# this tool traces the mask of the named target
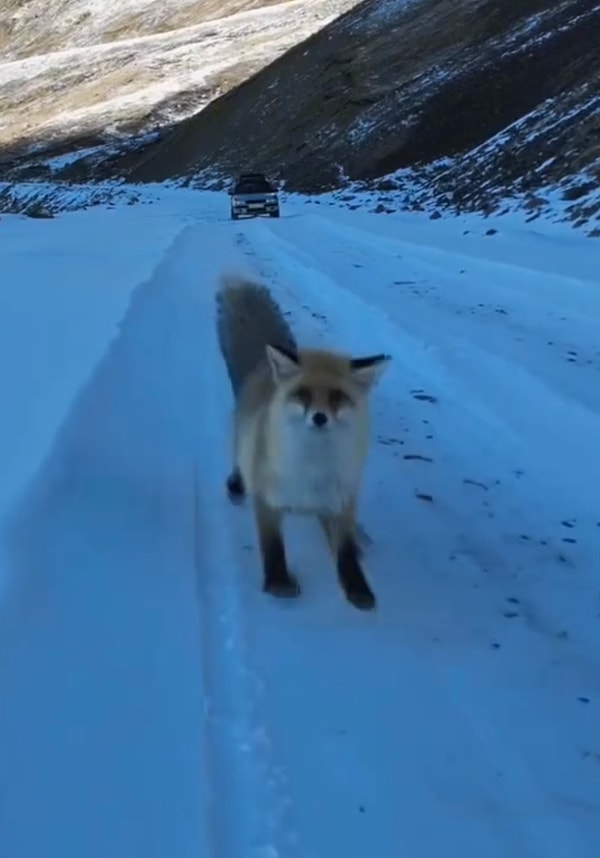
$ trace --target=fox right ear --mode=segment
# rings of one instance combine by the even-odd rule
[[[266,344],[266,351],[269,364],[275,382],[277,383],[290,378],[300,371],[297,355],[289,351]]]
[[[359,358],[354,358],[350,359],[350,366],[353,378],[366,388],[370,388],[376,383],[391,359],[391,356],[383,353]]]

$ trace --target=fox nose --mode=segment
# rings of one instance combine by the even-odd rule
[[[312,418],[314,423],[318,428],[323,427],[327,423],[328,419],[327,415],[323,412],[319,411],[314,413]]]

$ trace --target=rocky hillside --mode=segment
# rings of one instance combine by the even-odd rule
[[[89,147],[83,158],[55,160],[50,173],[67,181],[86,182],[118,178],[134,182],[179,180],[187,184],[218,187],[241,169],[259,169],[284,182],[288,190],[377,189],[381,211],[399,207],[494,210],[526,206],[534,217],[558,206],[563,214],[595,235],[600,227],[600,3],[596,0],[295,0],[273,6],[253,0],[202,2],[195,0],[124,0],[119,4],[101,4],[96,0],[8,0],[15,18],[5,39],[15,60],[0,66],[0,81],[8,107],[0,118],[5,140],[46,138],[59,142],[54,154],[73,148],[66,135]],[[12,177],[38,177],[50,169],[29,158],[12,162]],[[47,30],[35,21],[34,8],[65,11]],[[132,138],[124,151],[123,136],[151,129],[155,135]],[[117,131],[118,146],[110,148],[104,144]]]
[[[522,194],[535,208],[538,189],[564,183],[581,207],[600,179],[600,6],[596,0],[460,0],[367,0],[178,127],[139,156],[121,159],[115,172],[141,182],[183,177],[188,181],[228,175],[244,168],[262,169],[284,180],[290,190],[317,191],[355,180],[370,181],[389,175],[381,190],[403,189],[408,175],[426,180],[424,195],[450,206],[493,208],[508,194]],[[593,217],[597,210],[591,202],[583,217]]]
[[[32,149],[51,151],[75,145],[87,146],[155,130],[196,112],[216,97],[223,94],[358,3],[353,0],[152,0],[2,0],[0,22],[0,155],[14,157]]]

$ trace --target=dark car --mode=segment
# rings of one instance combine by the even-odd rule
[[[249,216],[268,215],[272,217],[279,217],[280,211],[278,191],[267,179],[262,173],[244,173],[239,176],[230,193],[231,199],[231,219],[237,219],[242,216]]]

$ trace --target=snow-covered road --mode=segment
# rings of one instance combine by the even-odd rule
[[[380,217],[290,202],[281,221],[229,222],[220,196],[182,193],[162,205],[76,213],[43,224],[2,218],[0,261],[13,275],[3,281],[5,363],[0,369],[0,395],[9,415],[0,444],[0,464],[11,477],[0,496],[5,528],[0,615],[0,853],[8,858],[103,857],[186,858],[439,858],[596,858],[600,837],[600,309],[596,243],[559,232],[539,232],[492,221]],[[362,614],[342,599],[321,535],[307,522],[289,522],[290,558],[304,591],[295,603],[274,601],[263,594],[250,509],[228,505],[223,483],[228,470],[230,395],[212,324],[214,291],[219,272],[233,266],[269,283],[303,343],[393,354],[393,361],[374,395],[374,440],[359,514],[372,539],[364,564],[378,599],[377,612]],[[64,288],[64,274],[93,251],[80,241],[89,229],[103,236],[101,268],[124,283],[109,289],[98,274],[84,296]],[[43,336],[23,341],[14,333],[41,303],[49,308]]]

